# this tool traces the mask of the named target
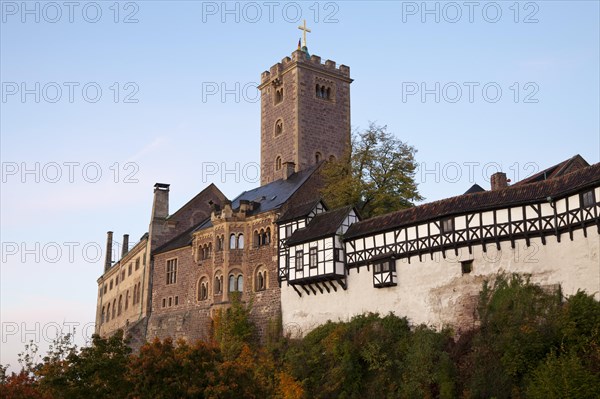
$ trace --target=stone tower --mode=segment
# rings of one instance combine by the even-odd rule
[[[261,94],[261,186],[279,179],[290,170],[289,166],[294,165],[296,171],[304,169],[322,160],[326,160],[332,157],[340,158],[349,147],[350,139],[350,69],[344,65],[337,67],[335,62],[328,60],[323,64],[318,56],[309,56],[307,48],[292,52],[292,58],[287,57],[261,74],[261,83],[259,87]]]

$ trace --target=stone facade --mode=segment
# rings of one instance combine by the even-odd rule
[[[259,337],[264,337],[269,322],[280,317],[280,294],[276,273],[276,249],[272,242],[277,239],[274,225],[275,211],[246,218],[245,212],[232,210],[230,204],[226,204],[222,211],[213,213],[211,226],[194,231],[191,244],[171,251],[155,254],[154,259],[152,315],[148,327],[148,339],[155,337],[164,338],[168,336],[192,340],[209,338],[211,322],[215,310],[228,307],[234,292],[240,292],[242,302],[251,304],[251,317],[258,327]],[[167,284],[168,262],[177,260],[177,275],[175,283]],[[262,273],[260,286],[257,280]]]
[[[147,281],[149,266],[149,257],[147,253],[148,238],[145,234],[138,243],[130,250],[125,249],[125,255],[115,264],[108,269],[98,280],[99,289],[96,316],[96,334],[107,335],[119,329],[128,329],[130,324],[138,321],[146,316]]]
[[[98,280],[99,292],[96,315],[96,333],[105,336],[112,334],[118,329],[122,329],[129,333],[136,342],[140,343],[145,340],[146,328],[152,305],[152,266],[154,261],[151,255],[155,250],[206,218],[210,215],[212,204],[221,204],[226,198],[213,184],[209,186],[173,214],[169,216],[169,185],[157,183],[154,188],[154,197],[149,230],[131,250],[125,247],[120,260],[112,265],[112,232],[108,232],[110,237],[104,274]]]

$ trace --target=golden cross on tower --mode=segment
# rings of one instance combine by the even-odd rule
[[[308,32],[309,33],[312,31],[306,27],[306,20],[304,20],[303,23],[303,25],[298,26],[298,30],[299,29],[303,31],[303,46],[306,47],[307,47],[306,33]]]

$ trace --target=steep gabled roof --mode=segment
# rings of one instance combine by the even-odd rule
[[[280,179],[252,190],[243,192],[232,203],[232,209],[238,209],[241,200],[252,201],[259,205],[245,215],[254,215],[276,209],[285,203],[309,178],[317,169],[318,165],[293,174],[286,180]],[[153,254],[162,253],[191,245],[193,238],[193,233],[213,226],[210,217],[208,217],[197,223],[153,251]],[[177,212],[184,208],[187,204],[181,208]]]
[[[200,223],[193,226],[164,244],[157,248],[153,251],[153,255],[156,254],[167,252],[172,250],[192,245],[193,236],[193,232],[197,230],[201,226],[207,223],[207,221],[210,222],[210,218],[204,220]]]
[[[207,194],[212,191],[216,196],[223,200],[227,199],[217,186],[213,183],[211,183],[201,191],[197,194],[185,204],[182,206],[175,212],[167,217],[167,219],[175,219],[176,216],[195,204],[196,200]]]
[[[338,229],[353,208],[352,206],[345,206],[347,207],[340,208],[330,211],[318,214],[310,221],[306,227],[296,230],[287,241],[287,245],[294,245],[333,235]]]
[[[553,178],[560,177],[566,174],[589,166],[589,163],[578,154],[571,158],[559,163],[539,172],[516,183],[513,185],[519,185],[532,183],[542,181]]]
[[[277,223],[281,223],[294,220],[300,218],[307,217],[310,213],[322,200],[320,198],[291,208],[290,208],[277,219]],[[327,210],[327,208],[323,202],[324,209]]]
[[[543,201],[549,197],[560,198],[586,188],[591,188],[600,185],[600,162],[562,176],[534,183],[510,186],[501,190],[478,192],[454,197],[406,209],[354,223],[343,236],[347,239],[390,230],[406,225],[410,225],[441,217],[500,208]]]

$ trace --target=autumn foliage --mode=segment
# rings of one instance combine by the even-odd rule
[[[107,338],[94,337],[91,346],[78,348],[72,344],[69,336],[59,337],[46,356],[37,362],[35,345],[27,345],[21,357],[21,371],[9,374],[6,367],[0,365],[0,397],[8,399],[105,398],[258,398],[293,399],[314,398],[600,398],[600,303],[591,296],[580,292],[565,299],[559,291],[549,291],[530,283],[525,277],[502,275],[483,285],[478,308],[479,328],[457,337],[449,330],[436,331],[425,326],[411,326],[406,319],[391,315],[364,314],[346,322],[329,322],[298,340],[280,337],[259,346],[254,326],[249,321],[249,307],[235,299],[230,308],[215,314],[214,337],[210,342],[192,342],[154,339],[132,354],[121,332]]]

